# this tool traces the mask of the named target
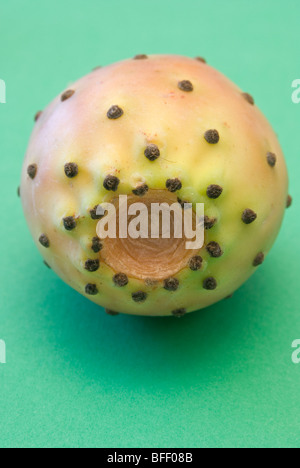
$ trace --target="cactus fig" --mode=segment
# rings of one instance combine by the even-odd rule
[[[166,55],[138,55],[132,59],[97,69],[64,90],[45,110],[36,114],[34,128],[25,159],[20,193],[25,215],[33,237],[46,263],[70,286],[104,308],[110,316],[119,313],[181,317],[188,312],[206,307],[230,295],[244,283],[263,262],[278,234],[286,206],[290,206],[287,171],[281,148],[271,126],[258,109],[251,95],[242,91],[199,57],[195,59]],[[152,203],[205,203],[205,243],[199,251],[186,250],[185,238],[157,239],[130,238],[100,239],[97,233],[97,224],[102,217],[96,209],[103,202],[117,203],[119,195],[128,195],[128,205],[141,201],[148,206]]]

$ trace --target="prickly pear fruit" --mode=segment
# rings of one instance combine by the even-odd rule
[[[189,312],[206,307],[232,294],[262,264],[278,233],[287,203],[288,187],[287,171],[282,151],[272,128],[256,106],[252,97],[242,91],[203,60],[164,55],[152,56],[139,55],[132,59],[97,69],[72,85],[53,101],[45,111],[37,113],[35,126],[29,145],[22,174],[21,197],[26,218],[33,237],[46,263],[69,285],[114,315],[118,312],[147,315],[173,315],[179,317]],[[199,251],[186,250],[184,238],[158,239],[100,239],[97,235],[98,207],[103,201],[117,203],[119,195],[128,195],[128,205],[140,201],[148,205],[154,202],[205,203],[205,244]]]

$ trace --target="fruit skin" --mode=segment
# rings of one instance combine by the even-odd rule
[[[241,286],[257,269],[255,260],[259,254],[267,255],[275,240],[281,225],[287,201],[288,183],[286,166],[280,145],[270,125],[251,99],[225,77],[202,61],[179,56],[159,55],[127,60],[96,70],[73,84],[52,102],[37,118],[26,155],[22,174],[21,197],[25,216],[36,244],[47,264],[69,285],[96,303],[110,310],[131,314],[181,316],[185,313],[206,307],[228,296]],[[188,266],[175,274],[180,286],[174,291],[165,290],[163,281],[147,281],[129,277],[127,285],[120,287],[113,282],[114,275],[120,272],[108,267],[102,257],[103,250],[96,254],[91,248],[96,232],[96,221],[91,218],[90,211],[100,203],[120,194],[129,194],[145,183],[151,190],[166,189],[166,180],[178,179],[182,186],[176,193],[179,199],[194,203],[205,202],[205,216],[217,220],[205,235],[205,246],[193,255],[200,255],[203,261],[199,270],[193,271]],[[156,145],[161,153],[153,162],[143,154],[148,145]],[[214,259],[205,247],[216,241],[222,250],[222,256]],[[107,176],[118,178],[119,183],[115,191],[107,190],[103,185]],[[73,178],[66,175],[65,166],[71,163],[78,167],[78,173]],[[223,192],[216,198],[210,198],[208,188],[213,185],[221,187]],[[256,220],[247,222],[242,220],[246,209],[257,214]],[[74,229],[65,229],[64,220],[72,217]],[[100,265],[90,262],[91,271],[86,269],[86,261],[100,259]],[[269,165],[268,153],[276,156],[276,165]],[[39,240],[41,236],[46,236],[50,245],[46,248]],[[191,85],[177,85],[187,80]],[[219,133],[206,134],[211,129]],[[136,303],[135,298],[145,299]]]

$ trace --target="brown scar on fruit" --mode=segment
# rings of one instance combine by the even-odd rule
[[[63,223],[64,227],[67,231],[71,231],[75,229],[77,225],[75,218],[73,216],[70,216],[63,218]]]
[[[148,160],[153,161],[154,161],[159,158],[160,154],[160,151],[157,145],[153,144],[151,144],[147,146],[144,152],[144,154]]]
[[[242,93],[243,98],[250,104],[253,105],[255,104],[254,98],[248,93]]]
[[[126,274],[130,277],[139,278],[145,281],[148,277],[163,282],[165,278],[173,277],[177,277],[178,272],[186,267],[190,257],[194,255],[194,251],[186,249],[186,243],[187,239],[184,234],[179,238],[174,238],[174,216],[170,216],[171,228],[170,232],[171,238],[163,240],[161,232],[156,240],[150,237],[146,239],[141,238],[137,239],[132,239],[130,235],[125,239],[106,239],[104,244],[105,252],[105,263],[112,268],[113,272],[122,272]],[[150,189],[142,200],[150,212],[153,203],[166,203],[170,205],[176,204],[177,199],[177,195],[165,189]],[[112,200],[116,207],[117,232],[119,229],[119,198],[116,197]],[[136,198],[133,194],[128,196],[128,207],[137,202]],[[195,228],[196,222],[196,217],[193,212],[193,225]]]
[[[257,219],[257,215],[254,211],[250,209],[245,209],[242,215],[242,220],[244,223],[248,225],[252,223]]]
[[[90,272],[94,272],[98,270],[100,266],[100,261],[97,259],[88,259],[85,263],[85,269]]]
[[[129,281],[127,275],[123,273],[119,273],[113,276],[113,281],[116,286],[123,287],[127,285]]]
[[[132,193],[137,196],[142,196],[144,195],[148,192],[149,188],[147,184],[142,184],[144,185],[141,185],[135,189],[132,190]]]
[[[164,280],[164,289],[166,289],[168,291],[175,291],[177,290],[179,286],[179,282],[177,278],[173,278],[171,277]]]
[[[223,188],[221,186],[212,184],[207,188],[207,192],[206,192],[208,197],[212,199],[216,199],[220,197],[223,192]]]
[[[61,96],[61,101],[63,102],[67,100],[73,96],[75,92],[75,91],[70,89],[70,90],[65,91]]]
[[[69,178],[73,178],[77,176],[79,171],[78,165],[75,163],[73,163],[69,162],[71,163],[66,163],[64,167],[65,175]]]
[[[263,252],[259,252],[261,253],[258,253],[253,262],[253,266],[256,267],[260,265],[264,262],[265,256]]]
[[[287,208],[291,207],[293,200],[291,196],[289,195],[288,194],[286,206]]]
[[[189,261],[189,268],[193,271],[197,271],[201,269],[202,268],[203,260],[201,256],[193,256]]]
[[[178,318],[179,318],[183,316],[186,314],[186,309],[184,308],[178,308],[180,309],[176,309],[171,312],[173,316],[177,317]]]
[[[97,295],[98,293],[99,292],[96,284],[90,284],[90,283],[86,285],[85,290],[86,294],[91,295]]]
[[[105,309],[105,313],[108,315],[112,316],[116,316],[119,315],[119,312],[114,311],[109,309]]]
[[[99,253],[102,250],[103,246],[99,238],[98,237],[94,237],[92,240],[92,249],[95,253]]]
[[[36,164],[33,164],[29,165],[27,169],[27,173],[31,179],[34,179],[36,177],[37,171],[37,166]]]
[[[50,265],[45,261],[43,262],[45,266],[49,269],[51,269]]]
[[[137,291],[139,292],[132,293],[132,298],[134,302],[138,302],[139,303],[144,302],[147,298],[148,294],[142,291]]]
[[[118,105],[114,105],[112,106],[111,106],[107,113],[107,117],[110,119],[115,120],[120,118],[124,113],[123,109],[121,109]]]
[[[48,237],[46,236],[48,235],[42,234],[39,239],[40,244],[44,247],[47,248],[51,247],[50,246],[50,242]]]
[[[41,116],[43,112],[42,111],[38,111],[35,115],[34,118],[34,120],[36,123]]]
[[[120,181],[116,176],[108,175],[104,180],[103,185],[106,190],[115,192],[116,191],[117,191]]]
[[[211,257],[214,258],[218,258],[222,256],[223,254],[223,252],[220,246],[217,242],[213,241],[206,246],[206,249]]]
[[[204,289],[209,290],[211,291],[216,289],[217,287],[217,283],[216,279],[212,277],[208,277],[203,281],[203,285]]]
[[[275,154],[271,152],[268,152],[266,158],[267,156],[267,161],[270,167],[275,167],[277,160],[277,158]]]
[[[17,189],[17,196],[20,197],[21,193],[20,185]]]
[[[216,144],[218,143],[220,139],[219,132],[215,129],[210,129],[206,131],[204,135],[205,140],[210,144]]]
[[[192,92],[194,88],[193,89],[193,84],[188,80],[183,80],[178,83],[178,88],[183,91],[188,92]]]
[[[182,188],[182,184],[180,180],[177,178],[173,178],[175,179],[168,179],[166,182],[166,188],[171,192],[175,192],[181,189]]]

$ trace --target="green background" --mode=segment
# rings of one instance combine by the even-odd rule
[[[0,76],[7,84],[7,103],[0,105],[1,222],[0,319],[0,339],[6,340],[8,364],[0,365],[0,447],[39,447],[299,447],[300,423],[299,393],[300,365],[291,363],[292,341],[300,338],[299,233],[299,150],[300,106],[291,102],[291,82],[300,76],[300,5],[298,0],[215,1],[167,0],[90,0],[80,1],[0,0]],[[251,93],[278,133],[287,159],[294,205],[287,213],[279,239],[263,267],[231,299],[179,320],[125,316],[111,317],[65,285],[49,270],[45,268],[29,234],[16,193],[23,159],[36,111],[43,108],[72,81],[89,72],[94,67],[132,56],[138,53],[176,53],[191,56],[201,55],[245,90]]]

